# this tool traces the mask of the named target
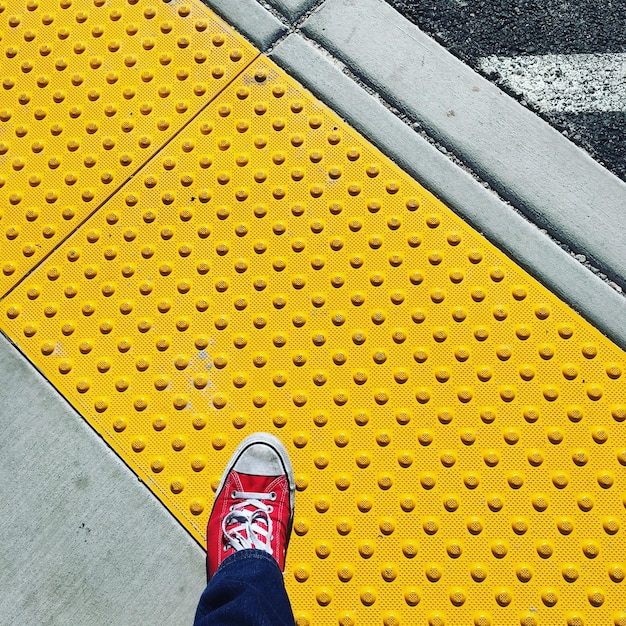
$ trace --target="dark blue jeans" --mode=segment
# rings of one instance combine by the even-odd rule
[[[202,595],[197,608],[194,626],[294,626],[294,617],[286,591],[281,570],[272,556],[259,550],[251,549],[237,552],[225,559],[211,579]]]

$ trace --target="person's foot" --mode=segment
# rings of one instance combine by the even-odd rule
[[[292,528],[295,497],[295,485],[293,469],[287,451],[281,441],[272,435],[265,433],[256,433],[245,438],[235,451],[225,470],[217,490],[213,507],[207,526],[207,573],[209,581],[221,563],[229,556],[242,549],[258,549],[274,556],[282,572],[284,568],[286,552]]]

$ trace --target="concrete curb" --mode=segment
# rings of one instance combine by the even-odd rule
[[[267,50],[270,46],[287,32],[288,28],[255,0],[201,0],[244,36],[261,51]]]
[[[203,552],[186,531],[89,426],[1,333],[0,336],[0,412],[2,472],[0,476],[0,587],[0,622],[4,624],[81,624],[87,626],[130,624],[191,624],[206,578]]]
[[[547,287],[621,347],[626,350],[626,300],[555,244],[537,228],[507,206],[415,132],[341,71],[339,67],[299,35],[292,34],[274,48],[270,57],[342,117],[412,176],[448,205],[499,248],[509,255]]]
[[[289,21],[293,23],[307,11],[311,9],[316,3],[319,0],[267,0],[267,2],[284,15]]]
[[[476,73],[427,36],[382,0],[327,0],[300,25],[303,32],[344,63],[357,75],[375,88],[388,102],[423,124],[428,133],[456,154],[497,191],[532,220],[575,250],[584,254],[622,286],[626,286],[626,239],[620,226],[626,225],[626,184],[602,167],[545,122]]]

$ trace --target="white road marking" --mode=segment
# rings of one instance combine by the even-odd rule
[[[491,56],[479,59],[479,69],[484,72],[497,71],[505,84],[514,90],[522,93],[525,99],[544,111],[571,113],[594,112],[609,112],[626,111],[626,53],[599,54],[581,54],[507,57]]]

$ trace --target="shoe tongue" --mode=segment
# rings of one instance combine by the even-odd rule
[[[276,484],[276,482],[279,477],[275,476],[261,476],[241,473],[237,472],[242,491],[249,492],[270,493],[272,490],[272,486]]]

